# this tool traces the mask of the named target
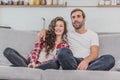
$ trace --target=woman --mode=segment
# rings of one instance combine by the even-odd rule
[[[65,20],[61,17],[57,17],[53,19],[49,25],[49,30],[48,28],[47,34],[44,42],[43,39],[38,39],[35,44],[34,51],[33,49],[29,55],[28,56],[26,60],[23,56],[22,56],[16,51],[14,49],[8,48],[5,49],[4,52],[5,57],[15,66],[22,67],[26,67],[39,68],[44,70],[47,69],[59,69],[59,64],[57,60],[56,55],[57,51],[61,48],[69,48],[69,45],[67,43],[67,29]]]

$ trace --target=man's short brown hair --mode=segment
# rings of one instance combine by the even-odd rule
[[[80,9],[75,9],[71,11],[71,17],[73,13],[77,11],[83,12],[82,13],[83,18],[85,18],[86,17],[84,11]]]

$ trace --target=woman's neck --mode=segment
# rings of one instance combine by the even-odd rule
[[[56,45],[60,44],[62,40],[62,36],[57,36],[56,38],[55,45]]]

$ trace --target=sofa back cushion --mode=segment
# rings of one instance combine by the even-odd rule
[[[100,50],[99,51],[100,55],[109,54],[113,55],[114,56],[116,61],[118,61],[120,58],[120,34],[102,34],[104,35],[99,35],[100,46]]]
[[[21,31],[9,29],[0,29],[0,64],[4,64],[7,65],[8,64],[9,65],[10,64],[7,60],[3,55],[3,52],[5,48],[10,47],[16,50],[22,55],[25,57],[29,54],[32,49],[33,49],[36,36],[37,36],[37,32],[29,31]]]

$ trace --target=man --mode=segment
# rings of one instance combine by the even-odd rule
[[[114,57],[111,55],[104,55],[98,58],[99,46],[99,44],[98,35],[94,32],[85,28],[85,12],[84,14],[83,10],[79,9],[74,9],[71,13],[71,17],[73,28],[74,26],[74,31],[68,33],[68,39],[70,47],[70,49],[63,48],[58,51],[57,56],[59,64],[61,65],[64,70],[77,70],[75,69],[80,70],[109,70],[114,66],[115,62]],[[43,37],[42,33],[41,35],[40,33],[39,37]]]

